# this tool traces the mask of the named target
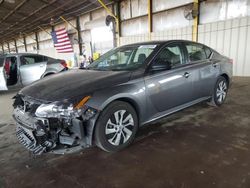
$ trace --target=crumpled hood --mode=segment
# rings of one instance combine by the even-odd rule
[[[131,72],[125,71],[105,71],[83,70],[70,70],[65,72],[64,72],[47,77],[32,84],[24,88],[20,92],[20,94],[31,97],[37,99],[50,102],[55,101],[61,101],[67,99],[71,101],[75,101],[80,99],[87,95],[91,95],[95,91],[100,89],[109,87],[123,83],[129,81]]]

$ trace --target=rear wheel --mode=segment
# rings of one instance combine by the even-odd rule
[[[228,83],[226,79],[224,77],[220,76],[217,81],[215,85],[215,86],[212,98],[209,104],[213,106],[221,106],[225,101],[227,95],[228,89]]]
[[[115,101],[108,106],[101,114],[97,122],[95,130],[95,141],[97,146],[106,151],[111,152],[115,152],[120,150],[126,147],[131,144],[135,137],[135,135],[138,129],[138,118],[136,113],[133,107],[128,103],[120,101]]]

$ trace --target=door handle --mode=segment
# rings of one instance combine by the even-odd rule
[[[213,60],[212,62],[212,66],[215,67],[217,67],[220,61],[218,60]]]
[[[185,72],[183,76],[183,77],[188,78],[190,75],[190,73],[186,72]]]

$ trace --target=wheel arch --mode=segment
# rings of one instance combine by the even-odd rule
[[[224,74],[219,75],[225,78],[229,86],[230,84],[230,78],[226,73],[222,73]]]
[[[55,72],[54,72],[50,71],[52,72],[47,72],[42,75],[41,78],[43,78],[50,75],[55,74],[57,73]]]
[[[96,118],[92,123],[92,125],[88,127],[89,131],[88,132],[92,134],[87,136],[90,136],[89,140],[91,141],[90,145],[93,145],[95,141],[94,138],[95,136],[94,135],[95,133],[96,123],[98,120],[103,110],[106,108],[112,103],[116,101],[120,101],[125,102],[131,105],[134,109],[137,115],[139,126],[140,124],[140,111],[139,104],[133,99],[129,97],[122,96],[115,98],[111,100],[102,107],[102,109]]]
[[[120,97],[122,98],[118,98],[111,102],[118,101],[120,101],[125,102],[129,104],[133,107],[136,112],[138,118],[138,122],[140,122],[140,110],[139,106],[135,100],[128,97]]]
[[[109,106],[110,104],[116,101],[120,101],[125,102],[131,105],[134,109],[137,115],[138,121],[140,125],[141,112],[138,102],[136,102],[136,100],[131,97],[127,96],[115,96],[117,97],[113,97],[112,99],[107,100],[101,108],[100,113],[97,118],[96,121],[97,121],[99,117],[103,110]]]

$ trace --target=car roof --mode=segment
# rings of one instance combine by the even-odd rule
[[[198,44],[202,45],[219,54],[217,51],[210,47],[204,44],[197,42],[189,40],[186,40],[177,39],[173,40],[163,40],[153,41],[141,42],[129,44],[120,46],[121,47],[130,47],[144,45],[160,45],[167,44],[173,42],[184,42]]]
[[[1,56],[9,57],[7,56],[15,56],[28,55],[40,55],[42,54],[30,53],[11,53],[2,55]]]
[[[11,53],[9,54],[2,54],[1,53],[0,58],[11,57],[15,56],[30,55],[36,55],[39,56],[37,55],[47,57],[53,59],[55,58],[53,58],[45,55],[33,53]]]
[[[123,45],[124,47],[127,46],[131,46],[146,45],[156,45],[165,44],[173,42],[190,42],[199,44],[201,44],[193,41],[187,40],[183,40],[177,39],[175,40],[158,40],[154,41],[140,42],[131,44]],[[202,45],[204,45],[203,43]]]

